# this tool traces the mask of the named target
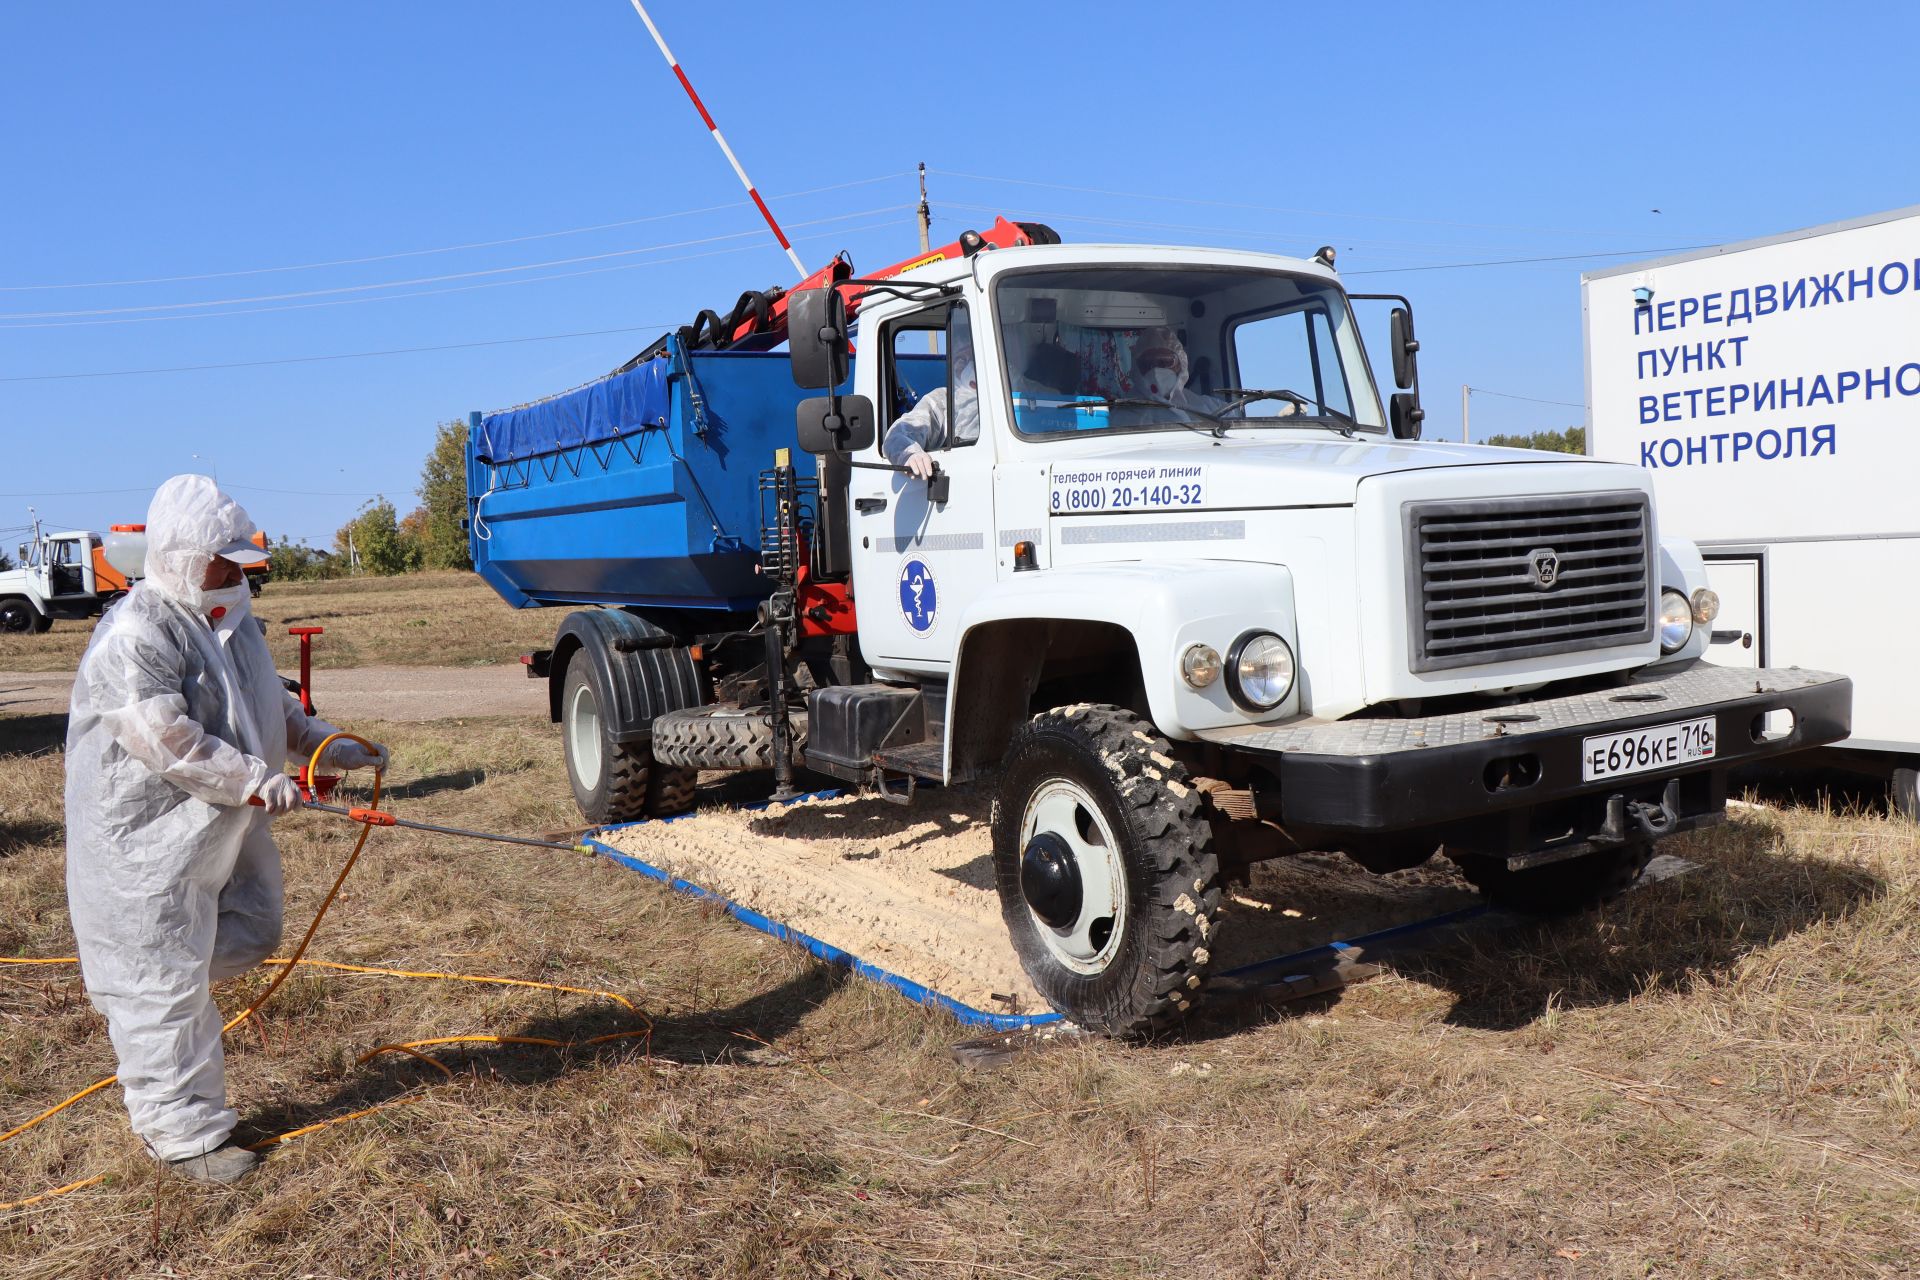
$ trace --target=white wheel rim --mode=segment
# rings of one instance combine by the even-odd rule
[[[568,753],[574,767],[576,777],[584,787],[590,790],[598,786],[602,765],[601,723],[591,685],[584,683],[577,687],[568,703],[566,711]]]
[[[1029,909],[1037,933],[1054,957],[1072,971],[1090,976],[1104,971],[1118,951],[1123,938],[1128,903],[1125,870],[1114,834],[1100,807],[1080,785],[1065,778],[1051,778],[1031,795],[1022,820],[1020,848],[1023,852],[1035,836],[1047,832],[1063,840],[1073,852],[1082,892],[1079,916],[1064,928],[1054,928]]]

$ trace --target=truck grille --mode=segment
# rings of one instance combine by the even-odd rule
[[[1652,547],[1647,497],[1640,491],[1409,504],[1404,507],[1412,671],[1419,672],[1649,641],[1654,632]]]

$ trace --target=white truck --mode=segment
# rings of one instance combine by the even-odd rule
[[[799,765],[907,803],[915,785],[998,777],[992,847],[1003,913],[1021,963],[1050,1003],[1080,1024],[1119,1035],[1154,1030],[1188,1011],[1208,973],[1224,882],[1257,861],[1304,850],[1341,850],[1376,873],[1414,866],[1442,851],[1492,898],[1533,910],[1581,907],[1633,881],[1659,837],[1723,820],[1728,769],[1845,736],[1851,685],[1814,670],[1734,669],[1701,662],[1716,605],[1697,549],[1663,533],[1645,469],[1526,451],[1420,442],[1415,339],[1403,298],[1392,317],[1395,394],[1383,403],[1329,249],[1309,261],[1232,250],[1061,244],[1044,229],[1005,223],[893,274],[855,279],[847,269],[704,316],[602,381],[538,404],[471,419],[469,475],[476,567],[515,605],[580,605],[528,669],[547,679],[580,809],[596,823],[672,812],[693,803],[696,770],[771,767],[782,791]],[[932,479],[912,477],[881,450],[885,427],[926,396],[949,397]],[[1170,338],[1186,352],[1187,391],[1149,395],[1137,354]],[[729,506],[738,487],[760,500],[757,526]],[[852,360],[848,303],[858,304],[858,360]],[[787,376],[819,394],[794,405]]]
[[[84,619],[97,616],[128,590],[130,583],[118,545],[128,540],[120,527],[106,535],[82,529],[46,533],[35,519],[32,538],[18,546],[16,567],[0,572],[0,632],[46,632],[57,619]],[[130,560],[134,579],[141,570],[137,560]]]
[[[1920,571],[1920,260],[1920,206],[1590,273],[1582,276],[1590,455],[1646,469],[1670,530],[1697,543],[1723,608],[1709,635],[1708,661],[1732,667],[1806,666],[1848,671],[1861,692],[1851,738],[1795,763],[1824,763],[1889,779],[1894,809],[1920,817],[1920,696],[1901,619]],[[1854,617],[1843,601],[1872,600],[1870,612]]]

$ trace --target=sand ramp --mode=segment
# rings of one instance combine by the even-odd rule
[[[924,789],[907,808],[872,797],[807,801],[759,810],[712,808],[671,823],[647,823],[609,833],[606,843],[980,1010],[1032,1013],[1046,1008],[1017,963],[993,883],[990,830],[991,790],[985,787]],[[1315,854],[1257,866],[1250,886],[1234,886],[1218,935],[1216,968],[1225,968],[1459,908],[1478,900],[1444,861],[1387,877],[1374,877],[1339,856]]]

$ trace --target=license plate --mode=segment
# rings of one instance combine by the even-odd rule
[[[1714,758],[1716,751],[1716,720],[1712,717],[1584,738],[1582,756],[1584,781],[1592,781],[1666,768]]]

